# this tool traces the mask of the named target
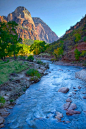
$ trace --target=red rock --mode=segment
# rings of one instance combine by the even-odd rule
[[[69,88],[65,87],[61,87],[58,91],[58,92],[67,93],[69,90]]]
[[[80,85],[79,87],[78,85],[78,89],[81,89]]]
[[[59,120],[61,120],[61,119],[63,116],[63,114],[59,112],[56,112],[56,114],[55,118]]]
[[[66,121],[66,123],[70,123],[70,121]]]
[[[77,108],[76,104],[72,103],[69,108],[68,110],[73,110]]]
[[[82,112],[73,110],[68,110],[66,113],[66,115],[70,116],[76,114],[80,114]]]
[[[83,96],[83,99],[86,99],[86,96]]]
[[[66,101],[66,102],[70,102],[71,104],[72,101],[69,97]]]
[[[65,103],[63,106],[65,111],[66,110],[69,108],[70,104],[70,102]]]

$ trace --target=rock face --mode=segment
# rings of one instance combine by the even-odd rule
[[[14,22],[18,23],[17,33],[19,34],[19,38],[20,36],[23,40],[24,38],[29,39],[35,40],[39,39],[38,35],[35,28],[35,25],[32,18],[30,12],[25,8],[20,6],[18,7],[17,7],[15,11],[9,14],[7,18],[9,22],[10,21],[16,21]]]
[[[61,87],[58,91],[58,92],[67,93],[69,90],[69,88],[65,87]]]
[[[6,22],[10,21],[14,21],[19,24],[18,25],[16,32],[17,31],[19,37],[21,37],[24,41],[24,38],[28,39],[37,40],[43,40],[47,42],[48,43],[50,43],[56,41],[58,38],[56,34],[48,27],[49,26],[45,24],[42,20],[38,18],[34,18],[32,19],[30,12],[24,7],[20,6],[18,7],[17,7],[15,11],[11,13],[6,17],[4,16],[0,16],[0,20],[2,23],[2,21]]]
[[[38,32],[38,37],[39,35],[40,40],[42,40],[48,43],[51,43],[58,40],[58,36],[50,29],[50,27],[39,18],[35,17],[33,17],[33,20],[35,24],[37,32]]]
[[[75,73],[75,77],[83,80],[86,81],[86,70],[84,69],[80,71]]]

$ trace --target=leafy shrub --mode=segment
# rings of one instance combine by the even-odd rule
[[[0,96],[0,103],[3,103],[4,105],[5,101],[4,97]]]
[[[33,62],[34,58],[33,55],[29,55],[27,58],[27,60]]]
[[[51,61],[57,61],[57,59],[53,58],[52,57]]]
[[[74,52],[75,54],[75,59],[78,60],[79,60],[80,56],[80,51],[77,49],[76,48]]]
[[[37,76],[39,79],[41,76],[41,75],[37,70],[33,69],[29,69],[26,73],[26,76]]]
[[[36,63],[38,64],[42,64],[44,63],[40,60],[36,60]]]
[[[75,35],[75,42],[78,42],[81,38],[81,34],[77,33]]]
[[[0,96],[0,107],[3,107],[5,103],[5,101],[4,97]]]
[[[11,103],[13,103],[15,101],[11,99],[10,102]]]
[[[9,58],[8,60],[4,61],[4,63],[8,63],[9,62]]]
[[[27,58],[25,56],[21,55],[18,57],[22,60],[25,60]]]
[[[32,81],[36,83],[37,81],[38,83],[40,79],[36,76],[32,77],[30,79],[31,83]]]
[[[83,39],[84,42],[86,42],[86,35]]]
[[[83,50],[80,56],[84,56],[82,57],[86,56],[86,50]]]

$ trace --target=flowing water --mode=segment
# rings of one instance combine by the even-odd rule
[[[76,72],[82,69],[83,68],[72,66],[63,66],[52,64],[49,61],[50,67],[48,71],[47,69],[48,75],[45,76],[41,78],[40,82],[37,83],[30,86],[30,88],[28,88],[24,95],[23,95],[17,99],[16,104],[12,110],[11,109],[11,113],[6,119],[5,126],[6,127],[2,129],[86,129],[86,99],[83,99],[83,96],[86,96],[86,82],[83,81],[79,79],[75,78],[75,72]],[[63,106],[66,102],[66,99],[69,98],[70,95],[71,101],[77,105],[77,109],[76,110],[81,112],[81,114],[76,114],[72,116],[68,116],[67,117],[66,112],[63,107]],[[69,92],[65,94],[60,92],[58,92],[58,89],[62,87],[67,87],[69,88]],[[56,110],[57,111],[63,114],[63,119],[62,117],[61,121],[55,119]],[[79,89],[78,90],[78,86],[80,86],[83,88]],[[75,89],[73,87],[77,88],[76,89],[76,91],[74,91]],[[70,121],[70,123],[67,123],[67,121]]]

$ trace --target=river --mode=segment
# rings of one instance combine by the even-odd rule
[[[37,83],[32,85],[26,90],[25,94],[24,94],[17,99],[16,104],[12,110],[10,110],[10,115],[6,118],[5,123],[5,128],[2,129],[86,129],[86,99],[83,99],[83,96],[85,96],[86,90],[86,82],[83,81],[77,78],[75,78],[75,72],[76,72],[82,69],[83,68],[72,66],[63,66],[52,64],[50,61],[49,64],[50,68],[47,70],[48,74],[48,75],[42,77],[40,81],[40,82]],[[67,117],[66,112],[63,107],[63,106],[66,102],[67,97],[68,98],[71,98],[72,102],[76,104],[77,105],[77,109],[76,110],[81,112],[81,114],[76,114],[72,116],[68,116]],[[58,92],[58,89],[62,87],[67,87],[69,88],[69,92],[65,94],[60,92]],[[62,117],[61,121],[55,119],[56,110],[57,111],[63,114],[63,119]],[[78,86],[82,87],[80,88],[82,89],[78,89]],[[68,120],[71,123],[67,123]],[[76,91],[73,90],[75,90],[74,87],[76,88]]]

